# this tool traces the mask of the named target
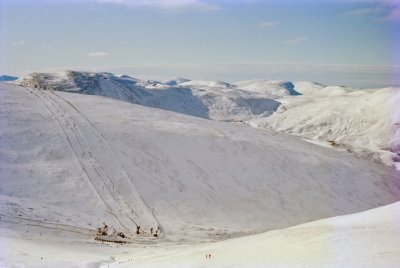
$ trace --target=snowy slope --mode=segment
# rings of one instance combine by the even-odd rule
[[[323,142],[330,147],[351,152],[368,159],[392,165],[400,160],[398,156],[400,143],[399,125],[400,121],[399,94],[399,89],[394,88],[380,89],[360,90],[341,87],[324,87],[320,85],[306,82],[295,83],[295,88],[304,95],[293,97],[289,96],[279,100],[282,104],[277,111],[271,117],[253,120],[249,123],[254,126],[268,128],[300,136],[309,139]]]
[[[155,81],[145,81],[132,78],[128,76],[118,76],[108,73],[93,73],[69,71],[54,73],[33,73],[17,80],[16,84],[51,90],[81,93],[82,94],[107,96],[116,99],[138,104],[181,113],[204,118],[223,121],[246,120],[258,117],[272,114],[279,107],[279,102],[272,100],[270,96],[258,94],[238,89],[234,90],[235,86],[223,82],[203,81],[186,81],[180,78],[162,83]]]
[[[228,82],[218,81],[212,81],[202,80],[191,80],[180,84],[183,86],[201,86],[206,87],[223,88],[235,88],[236,86],[232,84],[226,83]]]
[[[133,252],[127,256],[117,256],[118,260],[108,267],[129,267],[133,264],[143,267],[278,267],[286,268],[291,267],[350,267],[354,268],[358,267],[371,268],[379,267],[392,268],[398,267],[400,259],[400,232],[397,221],[400,217],[400,202],[395,204],[356,214],[326,219],[292,227],[287,229],[273,231],[261,234],[219,242],[210,245],[193,247],[182,246],[169,251],[161,248],[151,253],[145,250],[138,253]],[[204,254],[211,254],[211,259],[206,259]]]
[[[332,267],[373,268],[377,267],[396,268],[400,260],[400,232],[397,221],[400,217],[400,202],[394,204],[355,214],[325,219],[285,229],[276,230],[260,234],[211,243],[204,243],[160,242],[156,244],[142,244],[138,243],[119,246],[92,243],[89,237],[77,233],[47,230],[33,226],[12,225],[2,222],[0,229],[2,236],[0,246],[3,250],[0,256],[0,261],[4,266],[22,267],[26,266],[33,267],[144,267],[269,267],[288,268],[311,267],[328,268]],[[207,254],[211,254],[211,258],[205,258]],[[44,232],[39,236],[38,231]]]
[[[273,99],[275,97],[268,94],[257,92],[252,92],[240,89],[235,85],[219,81],[213,81],[193,80],[180,84],[180,86],[190,88],[194,95],[198,96],[207,108],[208,106],[210,118],[219,121],[243,121],[255,118],[260,118],[271,115],[279,107],[280,103]]]
[[[23,87],[0,83],[0,230],[2,234],[0,264],[36,267],[75,266],[96,267],[103,265],[153,267],[200,267],[212,265],[219,267],[249,266],[300,267],[311,265],[319,267],[348,264],[352,267],[360,267],[366,263],[374,267],[397,267],[399,254],[398,230],[395,224],[400,210],[398,203],[364,213],[324,220],[281,230],[276,230],[319,219],[363,211],[398,201],[400,196],[400,173],[382,165],[356,158],[350,154],[321,147],[283,133],[208,120],[119,101],[110,98]],[[94,241],[96,230],[103,222],[117,231],[122,231],[136,240],[134,244],[117,246]],[[269,230],[276,231],[209,244],[207,242],[262,232]],[[160,228],[161,240],[150,237],[150,228]],[[134,236],[136,225],[141,225],[141,236]],[[205,259],[205,253],[212,254],[212,259]],[[120,78],[135,81],[127,76]]]
[[[300,95],[294,88],[293,83],[287,81],[271,80],[263,80],[259,79],[257,80],[252,80],[236,82],[235,84],[238,88],[252,92],[257,92],[265,94],[272,96],[280,97],[292,95]]]
[[[64,224],[92,229],[105,222],[119,229],[128,229],[132,234],[135,224],[126,227],[129,217],[143,225],[146,232],[158,222],[169,239],[181,238],[190,239],[194,236],[226,237],[286,227],[322,218],[361,211],[397,201],[400,194],[400,183],[391,169],[355,158],[348,154],[323,148],[283,134],[186,116],[102,97],[32,89],[2,84],[1,93],[1,177],[3,181],[0,193],[3,197],[2,213],[16,219],[22,217],[34,220],[52,219]],[[65,210],[71,212],[61,216],[57,211]],[[34,213],[26,207],[32,203]],[[72,212],[79,214],[79,219]]]
[[[243,122],[255,127],[268,128],[302,137],[314,143],[338,150],[344,150],[373,161],[382,162],[390,166],[399,166],[400,126],[400,115],[396,103],[399,89],[377,89],[363,90],[338,86],[325,86],[317,83],[304,81],[294,82],[271,80],[253,80],[237,82],[232,84],[219,81],[190,80],[177,77],[161,82],[140,80],[124,75],[118,76],[108,73],[93,73],[66,71],[57,73],[34,73],[16,81],[17,84],[55,90],[105,96],[138,104],[218,121]]]

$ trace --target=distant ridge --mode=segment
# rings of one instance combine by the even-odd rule
[[[227,83],[215,81],[191,81],[181,78],[171,79],[163,82],[137,79],[124,75],[117,76],[110,73],[99,73],[68,71],[63,71],[56,73],[32,73],[15,81],[15,84],[29,87],[92,95],[99,95],[137,104],[203,118],[221,121],[242,121],[272,114],[279,107],[280,103],[273,99],[278,97],[267,94],[240,89]]]

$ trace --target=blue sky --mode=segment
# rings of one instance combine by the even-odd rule
[[[182,76],[194,79],[212,79],[230,81],[261,78],[266,79],[301,80],[311,80],[329,84],[361,86],[375,86],[398,85],[400,81],[396,81],[400,68],[400,36],[400,3],[395,0],[351,0],[299,1],[238,0],[234,1],[170,0],[33,0],[0,0],[0,73],[20,76],[33,71],[55,71],[63,69],[70,69],[124,73],[140,78],[165,79],[172,76]]]

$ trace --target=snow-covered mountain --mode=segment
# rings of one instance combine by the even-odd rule
[[[400,166],[400,113],[399,105],[399,88],[374,89],[358,89],[339,86],[326,86],[312,82],[296,82],[269,80],[253,80],[230,83],[218,81],[208,81],[192,80],[176,77],[163,82],[139,80],[125,75],[117,76],[107,73],[94,73],[66,71],[58,73],[35,73],[19,79],[15,83],[21,85],[53,90],[105,96],[138,104],[219,121],[242,122],[255,127],[267,128],[303,137],[312,142],[338,150],[343,150],[373,161],[382,162],[390,166]]]
[[[271,261],[268,256],[259,252],[267,245],[288,245],[300,248],[291,252],[298,255],[306,252],[305,241],[327,243],[325,237],[332,235],[332,224],[338,223],[335,219],[308,226],[273,232],[204,246],[198,243],[284,228],[319,219],[363,211],[398,201],[400,196],[400,173],[383,165],[357,158],[349,154],[314,145],[284,133],[203,119],[108,98],[5,84],[0,84],[0,154],[2,183],[0,190],[0,227],[7,254],[1,256],[1,263],[37,266],[72,265],[91,266],[103,264],[130,265],[130,256],[122,254],[121,249],[93,244],[97,229],[103,222],[137,240],[136,244],[123,248],[124,252],[134,251],[140,258],[140,266],[195,266],[205,259],[203,254],[210,253],[218,260],[215,265],[242,264],[234,256],[230,262],[227,254],[240,254],[233,249],[239,244],[247,246],[246,256],[255,256],[254,265],[261,265]],[[379,222],[363,232],[369,236],[382,226]],[[181,256],[167,263],[163,262],[165,254]],[[151,236],[151,229],[159,231],[160,242]],[[352,234],[353,224],[338,230]],[[135,237],[136,225],[141,226],[139,239]],[[363,240],[356,237],[357,241],[378,241],[373,238]],[[395,234],[393,229],[386,229],[391,237]],[[61,246],[61,241],[68,241],[68,246]],[[72,252],[65,255],[65,247]],[[149,245],[155,245],[153,249],[145,248]],[[38,240],[44,247],[37,247]],[[65,258],[72,253],[74,258]]]
[[[333,148],[350,152],[370,160],[381,162],[393,166],[400,161],[400,105],[400,89],[396,88],[374,89],[355,89],[340,87],[328,87],[307,82],[294,83],[296,90],[300,92],[301,96],[289,96],[278,101],[282,104],[272,116],[249,121],[252,126],[267,128],[300,136],[315,141],[321,141],[323,145]]]
[[[95,73],[68,71],[56,73],[34,73],[16,80],[16,84],[38,88],[92,95],[99,95],[146,106],[158,108],[199,117],[223,121],[246,120],[258,117],[272,114],[280,104],[267,95],[237,89],[233,86],[228,88],[225,83],[211,82],[206,82],[207,85],[200,81],[186,81],[183,79],[177,79],[162,83],[155,81],[146,81],[132,78],[128,76],[118,76],[108,73]]]
[[[315,83],[256,80],[233,83],[214,81],[193,81],[177,78],[162,82],[139,80],[122,74],[70,72],[36,73],[19,79],[12,84],[0,83],[0,229],[6,254],[0,254],[0,262],[5,265],[68,266],[131,265],[135,255],[135,263],[141,267],[171,266],[175,267],[203,265],[205,254],[213,254],[214,265],[224,267],[249,265],[255,267],[273,263],[277,267],[290,267],[287,257],[298,267],[305,263],[331,267],[333,262],[326,258],[327,251],[314,252],[332,238],[340,249],[339,264],[347,260],[358,267],[358,257],[365,256],[376,266],[395,267],[398,249],[394,216],[398,215],[398,203],[369,212],[356,213],[400,201],[400,172],[376,162],[398,161],[400,133],[398,126],[400,111],[395,104],[400,100],[397,89],[363,90],[340,87],[328,87]],[[99,237],[104,240],[136,242],[121,249],[109,245],[93,244],[103,223],[111,228]],[[372,244],[380,245],[348,254],[350,248],[362,248]],[[252,234],[256,235],[214,243],[209,242]],[[351,151],[368,159],[363,159],[339,150]],[[314,254],[318,259],[314,262],[305,257]],[[244,124],[229,124],[221,121],[240,121]],[[74,258],[66,258],[66,249]],[[240,256],[246,257],[246,263],[240,262]],[[308,223],[330,217],[334,218]]]
[[[288,81],[270,80],[263,80],[255,80],[243,81],[235,83],[236,86],[241,89],[247,90],[251,92],[258,92],[273,96],[281,97],[293,95],[300,95],[300,93],[295,90],[293,83]]]
[[[10,217],[19,214],[39,220],[45,218],[66,222],[69,216],[43,215],[45,206],[53,206],[68,210],[77,210],[81,215],[80,222],[87,218],[85,227],[98,225],[105,220],[120,228],[131,230],[137,223],[148,231],[158,220],[166,233],[176,235],[191,231],[225,233],[256,232],[285,227],[317,219],[365,210],[396,201],[400,195],[400,184],[392,170],[381,165],[358,159],[350,155],[311,144],[285,134],[195,118],[97,96],[7,86],[1,90],[1,110],[3,127],[1,132],[2,178],[10,178],[2,188],[2,195],[27,201],[12,200],[16,204],[10,211]],[[34,213],[24,207],[24,202],[38,205]]]

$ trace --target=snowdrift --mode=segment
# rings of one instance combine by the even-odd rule
[[[0,150],[2,187],[0,213],[13,221],[38,222],[56,228],[59,224],[92,231],[103,223],[134,234],[135,222],[143,226],[143,232],[150,233],[150,227],[159,223],[167,239],[217,239],[287,227],[318,219],[366,210],[397,201],[400,195],[399,174],[387,167],[354,157],[349,154],[314,145],[289,135],[192,117],[97,96],[92,96],[6,85],[1,85]],[[130,216],[134,221],[129,223]]]

